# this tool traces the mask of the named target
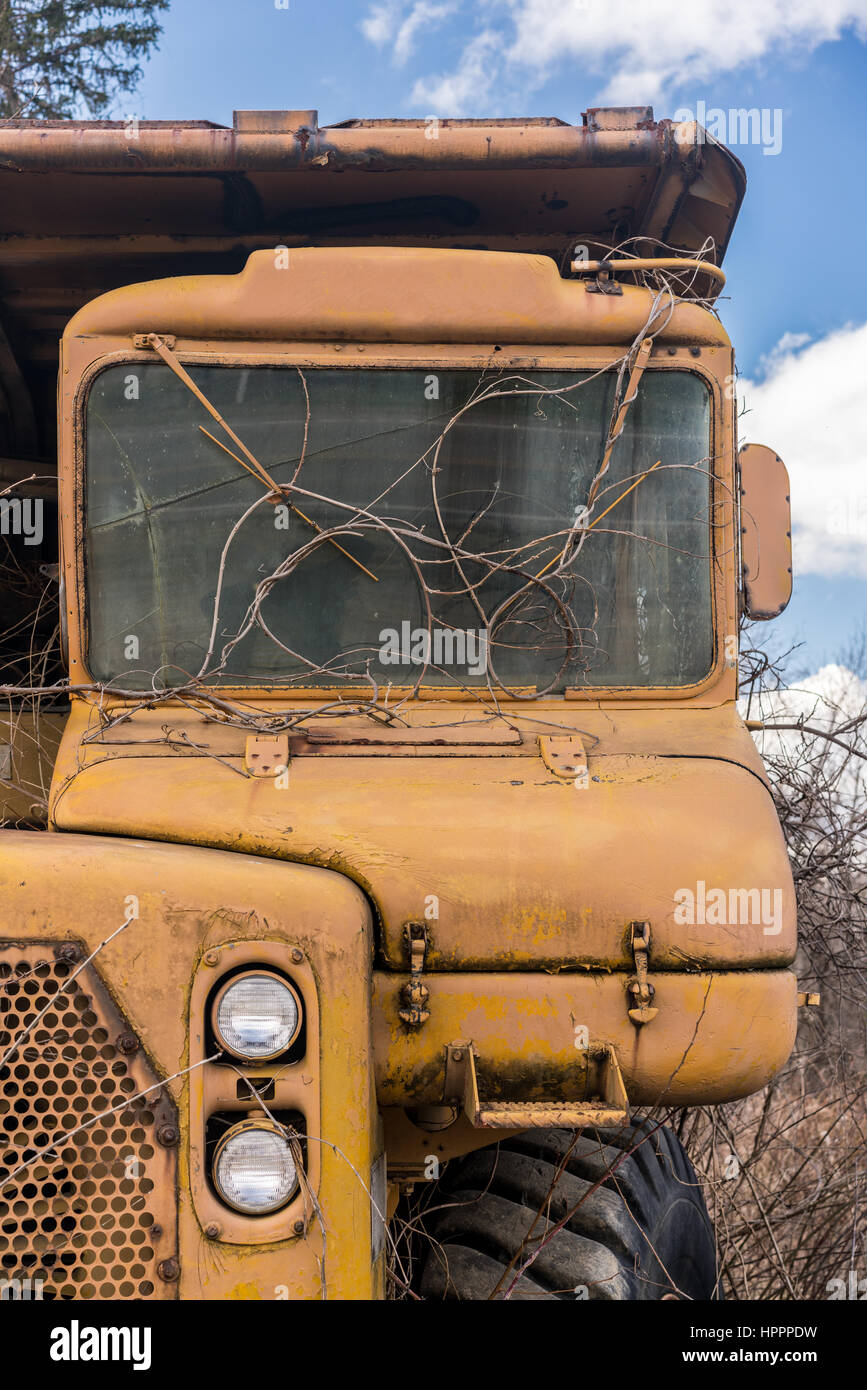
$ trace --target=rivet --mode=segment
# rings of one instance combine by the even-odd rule
[[[160,1262],[157,1268],[157,1271],[160,1278],[167,1282],[172,1282],[178,1279],[180,1271],[179,1261],[175,1257],[171,1257]]]
[[[79,954],[78,947],[72,943],[67,943],[59,947],[55,953],[56,959],[70,963],[74,963],[78,960]]]
[[[139,1048],[140,1044],[138,1039],[131,1032],[127,1032],[120,1035],[116,1041],[116,1047],[123,1055],[130,1055],[135,1053]]]
[[[179,1134],[176,1127],[169,1124],[161,1125],[157,1132],[157,1138],[160,1144],[166,1147],[170,1147],[176,1145],[179,1139]]]
[[[217,1239],[221,1234],[222,1228],[218,1222],[209,1222],[205,1228],[205,1235],[211,1239]]]
[[[293,1230],[296,1235],[303,1235],[305,1230],[305,1224],[303,1220],[299,1219],[294,1222]]]
[[[456,1062],[462,1060],[463,1054],[460,1049],[455,1049],[453,1053],[453,1058]]]

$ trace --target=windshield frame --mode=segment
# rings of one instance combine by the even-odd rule
[[[733,449],[733,406],[727,389],[732,353],[721,347],[668,347],[656,349],[645,370],[690,372],[701,378],[709,394],[710,456],[713,462],[710,492],[710,517],[728,497],[725,525],[708,525],[713,653],[710,668],[702,679],[689,686],[577,686],[558,694],[536,695],[534,686],[522,688],[522,708],[567,702],[692,702],[715,688],[733,665],[724,658],[724,626],[737,631],[736,611]],[[612,367],[623,359],[623,348],[548,346],[534,353],[525,346],[429,345],[353,343],[238,344],[194,342],[173,348],[180,362],[188,366],[256,367],[437,370],[596,371]],[[63,508],[64,562],[67,570],[70,676],[72,683],[96,683],[88,667],[85,485],[87,400],[95,379],[109,367],[155,362],[153,350],[106,351],[92,340],[75,386],[72,404],[72,459],[61,458],[62,485],[71,482],[74,504]],[[276,681],[263,686],[222,683],[209,689],[222,697],[254,703],[266,700],[306,704],[353,697],[370,691],[368,685],[312,686],[281,685]],[[485,686],[467,690],[424,684],[414,692],[414,700],[466,704],[484,698]],[[412,684],[391,686],[395,702],[413,693]],[[718,698],[732,698],[733,684],[724,681]],[[495,685],[496,700],[508,705],[511,698]],[[122,686],[119,677],[104,687]]]

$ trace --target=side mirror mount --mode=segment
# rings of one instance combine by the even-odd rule
[[[792,563],[790,485],[786,467],[773,449],[759,444],[746,444],[740,448],[738,458],[743,612],[752,620],[767,620],[777,617],[786,607],[792,594]]]

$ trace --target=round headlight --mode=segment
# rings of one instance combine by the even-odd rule
[[[285,1205],[298,1188],[298,1176],[289,1141],[277,1126],[263,1121],[244,1120],[228,1131],[219,1142],[214,1156],[213,1175],[215,1187],[224,1201],[236,1210],[254,1215],[270,1213]]]
[[[301,1025],[301,1009],[299,997],[293,988],[279,976],[261,971],[250,971],[234,977],[220,989],[214,1001],[212,1016],[214,1032],[221,1046],[235,1056],[247,1060],[265,1061],[280,1055],[288,1049],[297,1036]]]

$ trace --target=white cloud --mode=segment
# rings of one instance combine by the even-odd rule
[[[458,9],[459,0],[417,0],[409,5],[403,0],[378,0],[358,26],[366,38],[378,47],[392,46],[392,59],[397,66],[403,66],[414,53],[418,39],[431,33]]]
[[[704,0],[685,6],[681,0],[658,0],[650,7],[626,0],[487,0],[462,0],[461,11],[477,25],[453,71],[417,79],[412,103],[452,115],[481,110],[494,84],[520,82],[526,95],[540,88],[556,70],[568,62],[600,77],[601,86],[593,101],[617,104],[650,104],[665,99],[674,91],[701,96],[702,85],[713,77],[763,62],[810,53],[822,43],[837,40],[849,29],[867,39],[867,0]],[[407,2],[377,0],[361,28],[376,43],[393,42],[397,60],[412,49],[413,34],[400,45]],[[455,12],[458,3],[432,7]]]
[[[765,376],[758,382],[740,379],[739,402],[748,409],[739,424],[741,442],[752,441],[771,445],[787,465],[791,480],[795,574],[850,575],[867,578],[867,433],[865,429],[864,382],[867,377],[867,326],[849,325],[813,343],[803,334],[786,334],[764,360]]]
[[[499,0],[512,16],[515,36],[507,57],[534,70],[544,79],[563,56],[578,59],[599,70],[604,66],[611,72],[601,98],[616,103],[653,102],[666,93],[754,63],[770,55],[778,59],[780,50],[810,52],[823,42],[838,39],[848,26],[855,26],[862,37],[867,37],[867,0],[713,0],[683,6],[680,0],[658,0],[650,9],[635,4],[633,0],[565,0],[553,7],[548,0]]]
[[[388,43],[394,32],[401,7],[394,3],[377,3],[372,5],[368,13],[359,25],[364,36],[377,47],[381,47]]]
[[[787,331],[779,341],[769,353],[761,356],[759,360],[759,376],[762,380],[772,374],[783,360],[811,341],[810,334],[806,333],[795,333]]]
[[[465,49],[458,67],[453,73],[417,81],[412,92],[411,101],[414,106],[445,116],[461,115],[470,110],[478,110],[485,106],[498,72],[497,61],[502,45],[501,37],[493,31],[483,30]]]

